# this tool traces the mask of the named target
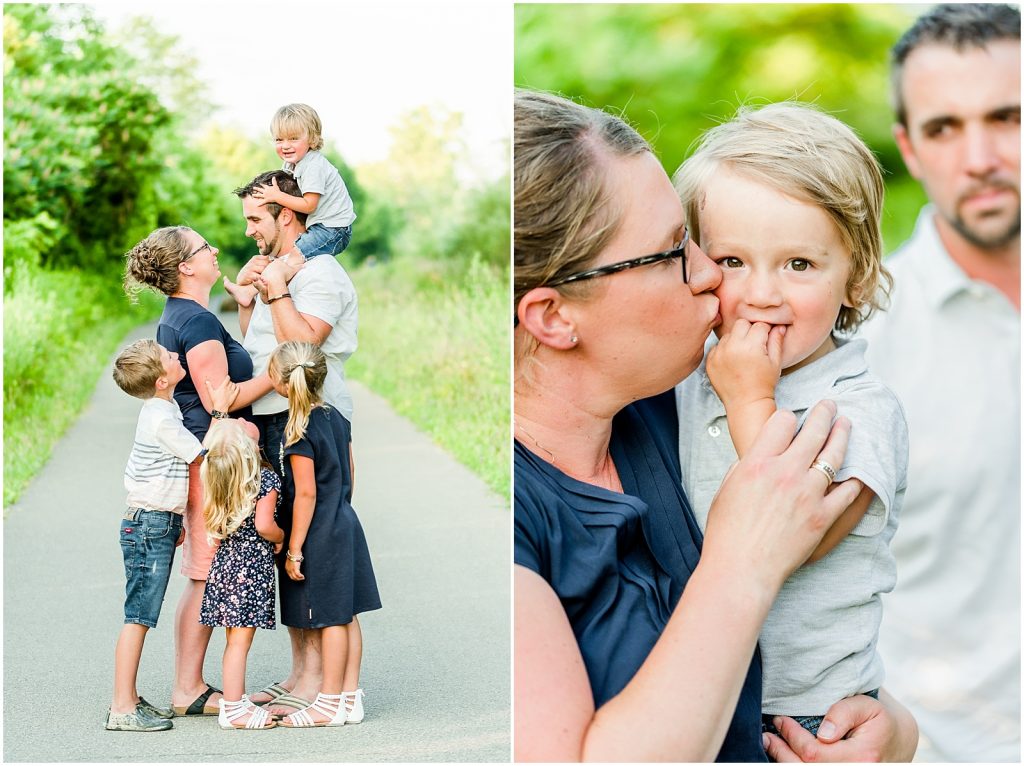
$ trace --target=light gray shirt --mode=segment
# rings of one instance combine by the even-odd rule
[[[287,285],[297,311],[317,318],[332,326],[332,330],[320,347],[326,356],[327,374],[323,389],[323,399],[352,421],[353,403],[346,381],[344,363],[357,348],[358,306],[355,288],[347,274],[333,256],[323,256],[308,260],[305,265]],[[271,308],[257,297],[249,325],[242,344],[251,356],[255,375],[267,371],[270,356],[279,343],[274,330]],[[274,414],[287,410],[289,401],[272,390],[252,404],[254,414]]]
[[[894,389],[904,403],[913,437],[906,498],[899,532],[891,545],[900,571],[900,586],[886,598],[879,648],[887,667],[886,688],[913,712],[922,733],[917,759],[927,761],[1019,762],[1021,758],[1021,594],[1020,565],[1021,503],[1021,349],[1020,314],[1007,297],[991,285],[970,279],[949,256],[936,230],[933,206],[921,211],[912,239],[886,262],[895,280],[890,310],[871,319],[859,333],[870,341],[867,355],[872,371]]]
[[[884,675],[881,661],[875,650],[882,613],[880,594],[893,590],[896,580],[895,561],[889,550],[905,491],[909,444],[907,424],[901,404],[893,392],[867,370],[864,340],[837,341],[838,349],[780,379],[775,391],[777,407],[795,412],[802,424],[808,409],[823,398],[836,401],[839,414],[850,418],[852,429],[845,460],[837,473],[837,482],[854,476],[876,494],[867,511],[852,532],[821,559],[798,569],[785,583],[763,627],[759,640],[763,666],[763,712],[767,714],[822,715],[839,699],[880,687]],[[703,364],[675,389],[680,426],[679,451],[684,489],[702,530],[706,527],[709,507],[728,469],[738,459],[729,434],[725,408],[712,387]]]
[[[338,171],[319,151],[311,150],[296,164],[286,163],[283,168],[293,173],[302,193],[318,193],[320,197],[316,208],[308,217],[306,221],[307,228],[316,223],[332,228],[338,228],[351,225],[356,218],[353,203],[346,186]]]

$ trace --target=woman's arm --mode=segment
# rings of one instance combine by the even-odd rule
[[[221,381],[228,373],[228,365],[226,352],[223,344],[216,340],[209,340],[195,346],[186,353],[186,358],[190,375],[206,411],[211,412],[214,407],[205,381]],[[242,409],[272,390],[272,386],[266,374],[262,374],[247,381],[237,383],[238,393],[232,405],[232,410]]]
[[[865,695],[857,695],[837,702],[829,710],[816,738],[789,717],[777,717],[776,727],[785,739],[769,734],[765,735],[769,757],[778,762],[911,762],[918,746],[918,728],[915,720],[908,710],[882,689],[877,700]]]
[[[746,457],[732,468],[712,506],[701,559],[663,633],[635,676],[621,693],[594,712],[591,692],[575,639],[558,599],[543,580],[528,570],[517,568],[515,587],[515,756],[517,760],[653,760],[712,761],[723,743],[764,618],[785,578],[806,559],[821,537],[862,488],[858,481],[844,482],[826,497],[820,473],[809,468],[816,456],[841,465],[849,432],[849,421],[840,417],[829,435],[836,405],[827,401],[815,406],[795,440],[796,418],[784,411],[772,416]]]
[[[295,496],[293,504],[293,517],[290,537],[288,543],[287,552],[292,555],[301,555],[306,536],[314,514],[316,499],[316,486],[313,459],[292,453],[289,457],[289,463],[293,473],[295,486]],[[301,572],[301,563],[286,559],[286,571],[291,579],[299,580],[305,579]]]
[[[284,539],[284,531],[279,527],[274,518],[274,512],[278,494],[277,490],[272,490],[257,501],[255,511],[255,526],[259,536],[272,543],[281,543]]]

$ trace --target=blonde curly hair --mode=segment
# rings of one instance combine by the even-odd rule
[[[260,486],[261,460],[257,443],[247,434],[238,420],[232,419],[213,420],[204,443],[208,451],[200,468],[200,476],[203,486],[203,510],[206,531],[209,537],[216,540],[222,540],[237,530],[244,520],[253,513]]]

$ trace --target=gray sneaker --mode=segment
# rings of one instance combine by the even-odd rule
[[[137,709],[141,709],[151,717],[163,719],[170,719],[174,717],[174,712],[172,708],[160,708],[150,703],[144,698],[140,696],[139,701],[137,704]]]
[[[126,714],[113,714],[109,708],[105,725],[105,730],[122,731],[137,731],[146,732],[167,730],[173,728],[173,724],[170,720],[154,717],[148,713],[138,704],[134,712]]]

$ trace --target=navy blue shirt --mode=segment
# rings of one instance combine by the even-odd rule
[[[253,364],[248,352],[231,336],[214,314],[191,299],[169,297],[167,301],[157,328],[156,340],[170,352],[179,354],[180,360],[186,372],[186,377],[175,387],[174,398],[182,411],[184,426],[201,441],[205,437],[212,418],[202,404],[189,369],[186,355],[189,350],[209,340],[216,340],[224,346],[228,364],[228,374],[233,382],[238,383],[249,380],[253,377]],[[251,406],[231,411],[234,417],[252,418]],[[222,381],[210,381],[215,387]]]
[[[572,479],[516,442],[515,447],[515,562],[537,573],[549,583],[564,607],[586,666],[596,708],[618,694],[634,676],[661,635],[699,559],[702,536],[682,489],[677,447],[678,424],[673,391],[628,406],[614,419],[610,448],[625,493],[619,494]],[[718,761],[767,761],[761,742],[761,683],[759,655],[755,652]]]

